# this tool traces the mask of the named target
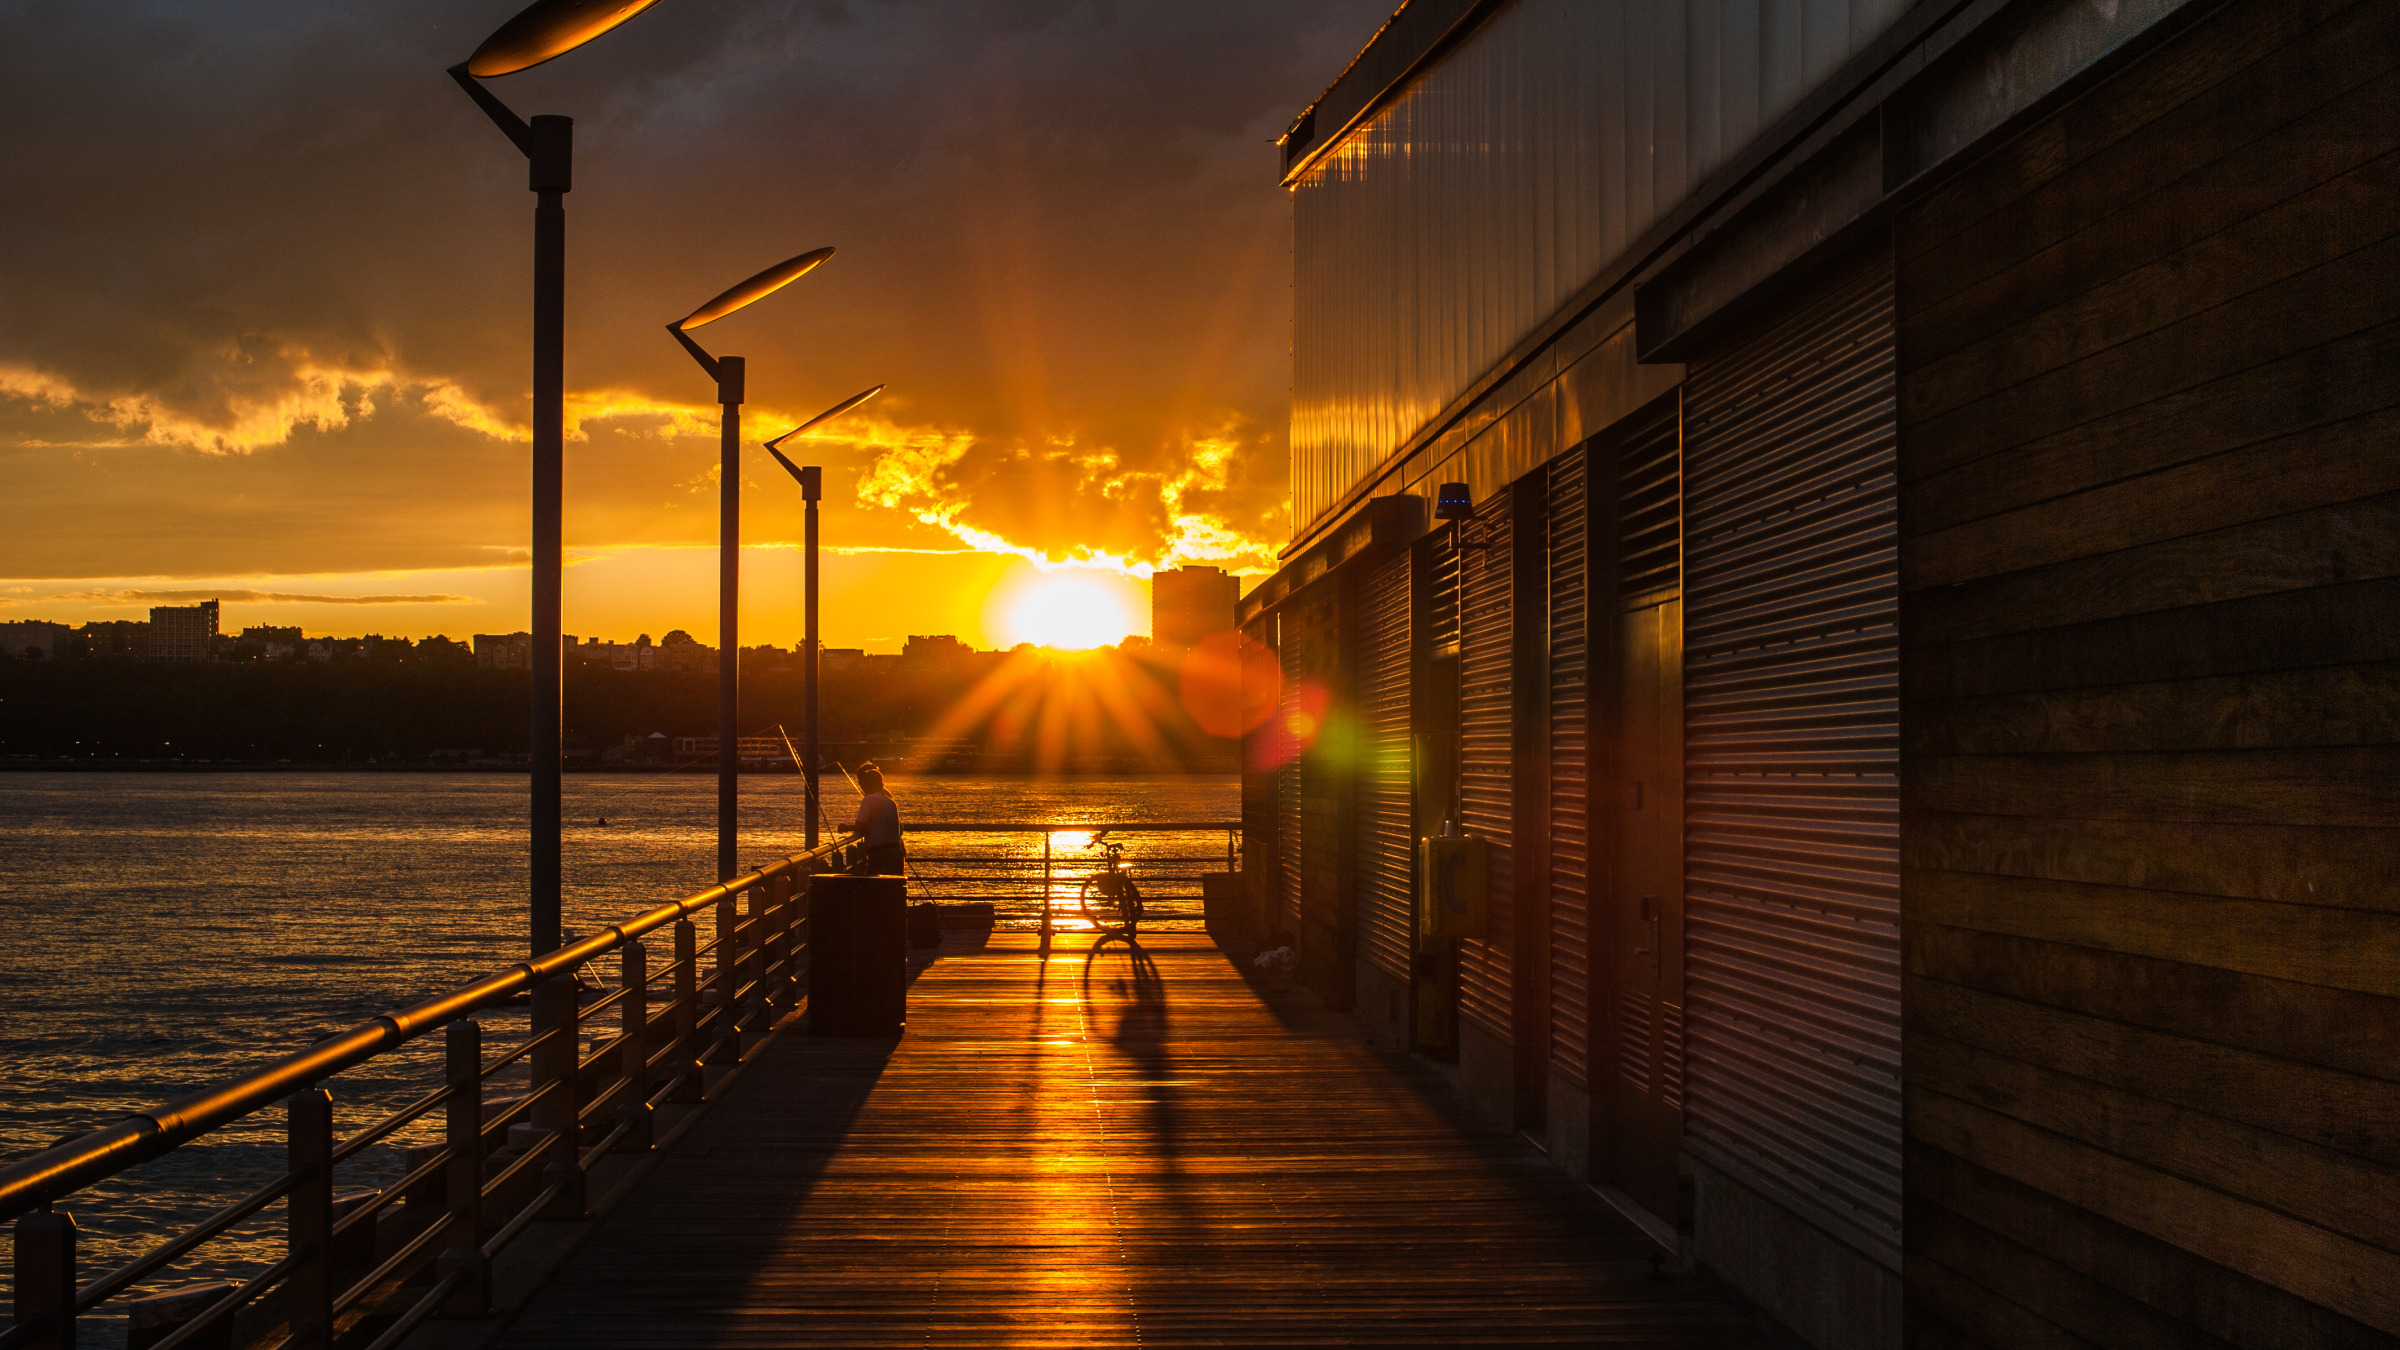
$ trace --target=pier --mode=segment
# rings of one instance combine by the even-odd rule
[[[1440,1065],[1373,1046],[1348,1016],[1258,973],[1201,931],[1143,933],[1137,944],[1071,929],[956,932],[911,956],[906,1034],[882,1039],[813,1035],[807,987],[810,878],[851,861],[840,846],[795,856],[655,909],[418,1006],[385,1014],[255,1072],[0,1168],[0,1217],[15,1220],[14,1311],[0,1350],[80,1344],[133,1304],[137,1346],[380,1350],[559,1345],[1216,1344],[1764,1344],[1741,1314],[1523,1136],[1475,1113]],[[264,1110],[284,1115],[290,1165],[284,1176],[114,1270],[78,1272],[74,1193]],[[426,1092],[392,1111],[342,1113],[343,1072],[414,1046],[430,1073]],[[243,1278],[190,1286],[177,1263],[280,1210],[284,1253]],[[404,1175],[369,1191],[341,1187],[343,1170],[375,1149],[399,1150]],[[529,1004],[525,1039],[485,1047],[485,1025]]]

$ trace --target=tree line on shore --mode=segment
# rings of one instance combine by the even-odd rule
[[[0,760],[377,764],[507,761],[528,751],[528,675],[522,670],[480,668],[470,660],[218,663],[181,665],[0,659]],[[933,734],[963,754],[1047,751],[1067,761],[1134,760],[1158,768],[1215,767],[1231,746],[1202,732],[1177,703],[1173,666],[1123,652],[1023,658],[1004,668],[931,665],[911,670],[830,669],[821,673],[821,734],[827,742],[911,740]],[[570,764],[673,767],[672,741],[716,734],[717,688],[713,671],[627,671],[570,663],[565,672],[565,740]],[[739,722],[744,736],[774,736],[778,724],[797,742],[804,718],[803,679],[794,665],[750,670],[746,660]]]

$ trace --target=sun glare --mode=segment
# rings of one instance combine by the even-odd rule
[[[1117,643],[1136,627],[1120,587],[1098,577],[1069,572],[1041,574],[1006,603],[1002,626],[1007,644],[1026,642],[1057,649],[1080,650]]]

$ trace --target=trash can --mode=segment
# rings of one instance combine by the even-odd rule
[[[809,1015],[811,1035],[888,1038],[904,1033],[907,949],[905,878],[897,876],[820,875],[811,879],[809,921]]]
[[[936,903],[922,902],[909,906],[907,919],[909,946],[915,949],[939,949],[943,943],[943,918],[940,907]]]

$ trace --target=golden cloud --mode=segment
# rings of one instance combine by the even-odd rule
[[[323,363],[290,347],[229,344],[201,359],[175,390],[113,394],[87,390],[56,374],[23,366],[0,366],[0,394],[56,408],[72,409],[153,443],[217,454],[241,454],[282,444],[304,425],[327,433],[375,415],[381,398],[412,397],[436,418],[494,438],[518,438],[530,433],[486,407],[452,380],[411,374],[392,367],[360,369]]]

